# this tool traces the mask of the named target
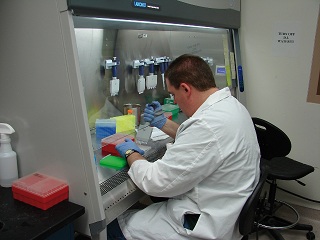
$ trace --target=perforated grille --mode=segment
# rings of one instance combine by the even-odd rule
[[[100,183],[100,188],[101,196],[105,195],[105,194],[113,189],[122,183],[129,179],[128,170],[129,170],[128,167],[126,167],[108,179]],[[147,152],[149,153],[145,155],[146,159],[150,162],[153,162],[157,160],[163,156],[166,150],[166,147],[161,147],[163,148],[157,149],[158,150]]]
[[[100,184],[100,191],[102,196],[128,179],[129,177],[127,173],[128,172],[128,168],[124,168],[126,169],[123,169],[116,174],[114,175],[110,178],[106,180],[101,183]]]

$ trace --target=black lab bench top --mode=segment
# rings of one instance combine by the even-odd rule
[[[71,223],[86,212],[84,207],[65,200],[50,208],[44,211],[20,201],[13,199],[11,188],[6,188],[0,187],[0,240],[6,240],[21,239],[25,240],[36,239],[45,239],[60,229]]]

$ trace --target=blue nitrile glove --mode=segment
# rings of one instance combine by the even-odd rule
[[[126,141],[116,145],[115,147],[116,149],[123,158],[127,158],[125,156],[126,151],[131,149],[137,152],[142,155],[144,154],[144,151],[137,146],[135,142],[128,138],[127,138],[124,140]]]
[[[149,122],[151,126],[156,127],[159,129],[161,129],[165,124],[167,120],[168,119],[164,116],[161,105],[158,101],[154,101],[150,104],[147,104],[145,109],[144,112],[144,120],[145,122]]]

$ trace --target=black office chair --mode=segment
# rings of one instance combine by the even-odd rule
[[[268,165],[269,169],[269,173],[267,178],[270,185],[268,196],[268,198],[264,207],[264,219],[261,224],[262,227],[267,229],[276,240],[285,240],[281,235],[279,230],[289,229],[302,230],[307,231],[306,237],[310,240],[315,239],[314,233],[312,232],[313,228],[311,225],[301,224],[299,222],[299,214],[292,206],[285,202],[276,200],[277,180],[296,180],[299,184],[306,185],[298,180],[314,171],[313,167],[299,162],[287,157],[291,150],[291,142],[287,135],[281,130],[272,124],[260,118],[252,118],[260,147],[261,155],[261,165]],[[275,216],[276,210],[282,206],[286,206],[294,212],[296,217],[295,221],[289,221]]]
[[[242,240],[248,240],[248,237],[250,233],[256,232],[258,233],[260,214],[260,212],[261,204],[264,198],[261,199],[260,197],[263,187],[268,175],[268,168],[266,165],[262,165],[261,168],[259,181],[253,192],[247,200],[239,216],[239,231],[243,236]],[[257,234],[257,238],[258,240],[258,236]]]

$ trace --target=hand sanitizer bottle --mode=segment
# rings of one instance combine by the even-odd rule
[[[11,187],[14,180],[18,179],[17,154],[12,150],[11,143],[10,145],[11,140],[8,134],[12,134],[16,131],[8,124],[4,123],[0,123],[0,185],[3,187]]]

